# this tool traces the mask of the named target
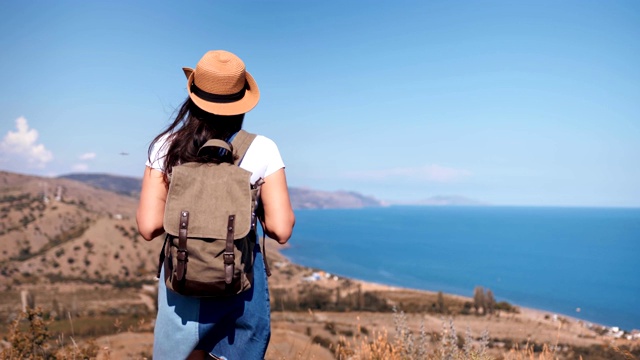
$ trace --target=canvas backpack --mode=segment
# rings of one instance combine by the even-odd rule
[[[258,219],[259,193],[263,180],[259,179],[254,185],[250,181],[252,173],[238,166],[256,135],[240,130],[230,144],[222,140],[214,139],[207,141],[200,151],[210,147],[224,149],[233,153],[235,162],[207,163],[188,162],[173,167],[166,202],[164,216],[165,241],[160,256],[158,275],[164,266],[164,278],[167,288],[183,295],[198,297],[221,297],[234,295],[250,289],[253,283],[253,264],[257,243],[256,226]],[[266,273],[270,274],[265,258]]]

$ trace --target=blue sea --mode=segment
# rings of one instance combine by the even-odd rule
[[[296,210],[297,220],[290,246],[282,253],[296,263],[325,270],[338,275],[391,285],[471,296],[476,285],[491,289],[498,301],[507,301],[516,305],[544,310],[554,314],[564,314],[598,324],[620,327],[627,330],[640,329],[640,209],[511,207],[423,207],[394,206],[381,208],[316,210]]]

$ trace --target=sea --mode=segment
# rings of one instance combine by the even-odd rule
[[[480,206],[474,207],[391,206],[359,209],[296,210],[296,223],[290,245],[282,253],[295,263],[323,270],[336,275],[395,286],[456,294],[471,297],[476,286],[491,290],[497,301],[506,301],[517,306],[539,309],[553,314],[571,316],[589,323],[619,327],[626,330],[640,329],[640,208],[584,208]]]

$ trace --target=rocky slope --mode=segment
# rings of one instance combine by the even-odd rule
[[[0,172],[0,274],[0,286],[18,285],[22,283],[53,282],[72,280],[87,282],[121,284],[151,280],[156,266],[154,262],[158,246],[150,246],[138,235],[135,222],[135,211],[137,202],[135,198],[96,188],[80,182],[61,178],[47,178]]]

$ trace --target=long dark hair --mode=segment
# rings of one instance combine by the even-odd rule
[[[233,162],[232,153],[215,151],[205,151],[198,153],[199,149],[210,139],[219,139],[228,141],[230,137],[242,128],[244,114],[225,116],[209,113],[196,106],[189,96],[180,107],[174,120],[164,131],[154,138],[148,150],[149,159],[155,143],[164,136],[168,136],[167,141],[170,143],[164,160],[164,180],[168,185],[173,166],[188,162]]]

